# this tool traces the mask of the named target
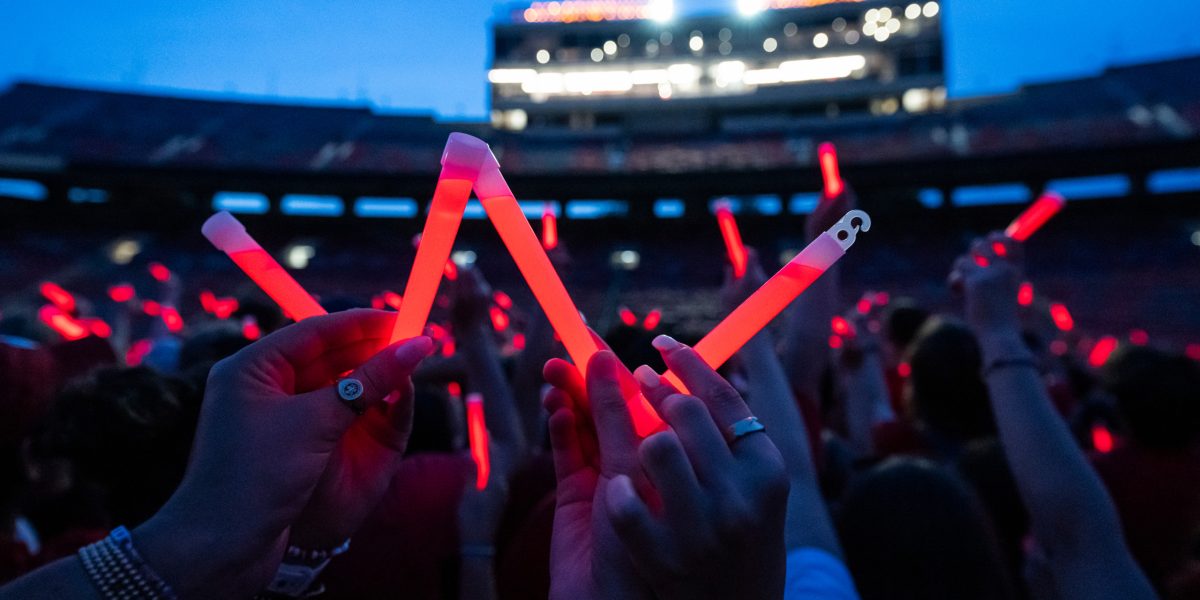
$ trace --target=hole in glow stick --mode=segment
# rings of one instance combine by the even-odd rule
[[[162,319],[168,331],[172,333],[177,333],[183,330],[184,323],[177,309],[171,306],[163,306],[161,312]]]
[[[910,364],[906,362],[902,362],[897,365],[897,374],[902,378],[906,379],[910,377],[912,373],[912,368]]]

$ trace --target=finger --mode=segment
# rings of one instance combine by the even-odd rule
[[[652,345],[659,350],[668,367],[694,395],[701,399],[709,410],[713,420],[721,427],[726,427],[740,420],[752,416],[748,407],[737,391],[723,378],[704,362],[694,350],[665,335],[660,335],[653,340]]]
[[[669,430],[650,435],[639,446],[639,453],[643,469],[654,487],[662,498],[664,513],[672,524],[684,531],[702,519],[701,490],[698,478],[676,433]]]
[[[638,495],[630,478],[623,475],[615,478],[608,483],[604,499],[605,509],[614,527],[614,531],[634,564],[639,565],[642,570],[656,570],[653,566],[661,563],[661,557],[669,551],[670,537],[660,524],[653,519],[647,506]]]
[[[310,318],[277,330],[254,344],[256,351],[246,356],[280,356],[291,365],[307,365],[333,348],[343,347],[364,339],[387,336],[396,316],[395,312],[381,311],[366,309],[354,309],[346,311]]]
[[[304,393],[330,384],[330,382],[364,363],[381,350],[389,345],[389,339],[384,336],[357,341],[349,345],[332,349],[305,365],[294,365],[295,375],[294,393]]]
[[[362,383],[361,401],[368,407],[380,402],[393,391],[406,389],[411,385],[410,376],[420,362],[432,352],[432,339],[422,336],[384,348],[348,376]],[[329,428],[326,433],[337,439],[354,420],[355,413],[345,406],[334,384],[296,397],[297,405],[315,409],[317,416],[324,416]]]
[[[555,358],[548,361],[544,366],[543,373],[545,380],[553,386],[565,392],[580,406],[586,406],[586,387],[582,376],[576,367],[563,359]]]
[[[637,368],[633,373],[634,378],[638,383],[641,392],[655,410],[661,414],[662,410],[662,402],[668,397],[679,392],[671,382],[657,373],[654,369],[645,364]]]
[[[600,452],[602,472],[609,475],[634,473],[638,467],[636,452],[638,441],[621,387],[619,362],[613,352],[602,351],[593,355],[588,364],[586,384],[588,397]]]
[[[586,461],[589,465],[598,466],[598,445],[589,409],[583,407],[581,398],[587,394],[579,390],[574,397],[564,389],[552,386],[543,399],[543,404],[548,414],[552,414],[561,409],[566,409],[572,411],[574,418],[576,439]],[[561,365],[554,367],[555,370],[562,369],[562,376],[578,382],[578,386],[582,387],[582,380],[574,366],[560,360]]]
[[[572,410],[566,408],[562,408],[551,414],[548,422],[549,426],[549,435],[556,477],[560,482],[573,474],[586,468],[588,463],[582,451],[576,431],[576,419]],[[555,390],[550,394],[562,394],[562,391]]]
[[[731,451],[720,431],[701,400],[693,396],[681,394],[672,394],[661,402],[660,413],[675,433],[691,464],[700,482],[709,487],[719,482],[728,470],[735,468]]]

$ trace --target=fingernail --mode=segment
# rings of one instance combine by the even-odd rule
[[[421,353],[422,357],[427,357],[432,353],[433,347],[433,342],[431,338],[424,336],[420,336],[411,340],[396,350],[397,356],[402,356],[405,352],[407,348],[412,347]]]
[[[653,389],[659,386],[661,382],[659,375],[653,369],[647,365],[643,365],[636,368],[633,374],[638,382],[646,388]]]
[[[658,335],[652,342],[652,346],[659,351],[666,352],[675,350],[684,346],[682,344],[673,338],[667,335]]]

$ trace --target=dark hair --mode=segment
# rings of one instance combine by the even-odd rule
[[[873,469],[849,489],[838,514],[837,523],[848,566],[863,600],[887,599],[892,600],[985,600],[1014,598],[1014,593],[987,517],[972,491],[950,471],[919,459],[892,459]]]
[[[415,387],[414,400],[413,428],[405,449],[406,456],[425,452],[445,453],[454,451],[454,432],[451,417],[449,396],[443,385],[419,384]]]
[[[147,367],[101,369],[67,386],[57,397],[53,407],[33,437],[31,447],[35,460],[64,459],[70,467],[75,486],[94,486],[101,491],[107,511],[114,522],[134,526],[152,515],[167,499],[181,480],[186,466],[199,413],[199,400],[190,388],[178,380],[166,377]]]
[[[909,299],[899,299],[887,311],[885,319],[886,326],[885,331],[887,338],[899,352],[903,352],[915,338],[918,332],[931,315],[924,309],[916,307]]]
[[[981,375],[981,352],[974,336],[963,324],[936,316],[922,326],[910,348],[907,360],[911,368],[910,384],[911,388],[910,406],[914,416],[934,433],[959,443],[963,443],[995,434],[995,427],[987,390]]]
[[[1147,347],[1120,348],[1108,362],[1103,374],[1106,387],[1117,398],[1117,407],[1125,421],[1133,441],[1142,446],[1165,449],[1177,449],[1190,445],[1200,437],[1200,364],[1184,356],[1170,354]]]

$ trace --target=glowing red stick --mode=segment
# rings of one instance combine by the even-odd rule
[[[716,215],[718,222],[727,251],[728,257],[733,268],[735,278],[741,278],[746,272],[748,256],[732,211],[727,205],[722,204],[716,208]]]
[[[67,314],[55,306],[47,305],[40,308],[38,314],[40,320],[69,342],[89,336],[89,330]]]
[[[661,322],[662,314],[660,309],[653,309],[648,313],[643,322],[643,328],[647,330],[653,330],[657,328]]]
[[[184,327],[184,323],[177,309],[171,306],[163,306],[161,313],[162,319],[168,331],[174,333],[180,332]]]
[[[489,307],[489,313],[494,329],[499,332],[507,330],[510,324],[510,318],[500,307],[496,306]]]
[[[467,412],[469,443],[472,457],[476,465],[477,478],[476,483],[477,489],[481,490],[486,487],[490,473],[490,459],[488,445],[488,434],[484,417],[483,396],[478,393],[471,393],[467,395],[465,404]]]
[[[1074,321],[1066,306],[1060,303],[1055,303],[1050,305],[1049,309],[1051,317],[1055,324],[1060,330],[1065,332],[1070,331],[1074,328]]]
[[[1141,346],[1146,345],[1149,341],[1149,335],[1144,329],[1135,329],[1130,331],[1129,335],[1129,339],[1132,344]]]
[[[1089,354],[1088,361],[1091,366],[1097,368],[1103,366],[1117,347],[1118,341],[1114,336],[1104,336],[1097,341]]]
[[[755,335],[764,328],[830,267],[840,259],[855,241],[858,232],[870,230],[871,222],[869,216],[861,210],[851,210],[830,229],[819,236],[749,297],[694,346],[694,350],[713,368],[719,367]],[[686,389],[673,373],[668,372],[664,375],[680,390]]]
[[[101,319],[93,317],[80,320],[80,324],[86,326],[92,335],[104,339],[111,337],[112,331],[111,326]]]
[[[141,364],[144,358],[152,350],[152,345],[150,341],[145,339],[135,341],[131,344],[125,356],[127,366],[136,366]]]
[[[1064,207],[1065,199],[1061,196],[1052,192],[1047,192],[1020,214],[1005,230],[1005,234],[1015,241],[1022,242],[1026,240]]]
[[[213,313],[218,319],[228,319],[232,314],[238,310],[239,304],[236,298],[217,298]]]
[[[286,270],[252,238],[247,233],[243,225],[227,211],[215,213],[205,223],[201,231],[216,247],[224,252],[270,297],[278,304],[289,317],[296,321],[327,313],[308,292],[304,290]]]
[[[453,133],[449,137],[441,160],[442,168],[403,296],[405,300],[400,308],[391,337],[392,343],[421,335],[436,297],[438,287],[444,273],[449,277],[449,258],[471,191],[472,181],[484,157],[478,150],[472,151],[475,142],[481,142],[463,134]]]
[[[907,378],[911,376],[912,372],[912,368],[910,364],[906,362],[902,362],[897,365],[897,374],[902,378]]]
[[[473,146],[447,147],[447,154],[460,153],[466,162],[478,160],[474,157],[479,153],[477,176],[474,180],[474,189],[499,235],[577,368],[584,374],[588,360],[600,349],[597,342],[593,339],[581,316],[500,171],[499,165],[487,144],[479,140],[463,136],[473,142]],[[662,428],[664,424],[644,397],[635,391],[626,398],[635,430],[643,437]]]
[[[511,297],[504,292],[497,289],[493,294],[493,299],[496,304],[497,305],[506,310],[510,310],[512,308],[513,304]]]
[[[261,329],[258,324],[256,318],[252,315],[248,315],[242,318],[242,333],[245,338],[252,341],[260,338],[262,334]]]
[[[524,350],[526,347],[526,338],[525,334],[521,333],[515,333],[512,338],[512,345],[515,350]]]
[[[133,286],[126,283],[118,284],[109,287],[108,292],[109,297],[115,302],[122,303],[132,300],[135,295],[135,290]]]
[[[1021,306],[1031,306],[1034,300],[1034,288],[1030,282],[1023,282],[1020,286],[1018,292],[1018,304]]]
[[[1097,423],[1091,427],[1091,436],[1094,449],[1101,453],[1108,453],[1112,451],[1115,445],[1113,435],[1103,424]]]
[[[403,298],[400,294],[390,291],[385,290],[382,296],[382,300],[384,304],[398,311],[403,304]]]
[[[548,204],[544,207],[542,219],[542,245],[547,251],[556,248],[558,244],[558,239],[557,218],[554,212],[553,205]]]
[[[446,278],[451,281],[456,281],[458,274],[458,268],[456,264],[452,261],[447,261],[445,264],[444,271],[443,271]]]
[[[869,313],[872,307],[872,303],[869,295],[866,295],[857,302],[856,307],[857,312],[862,315],[865,315]]]
[[[636,325],[637,321],[637,317],[633,311],[627,307],[620,307],[617,314],[624,325],[632,327]]]
[[[49,281],[40,283],[39,289],[40,293],[44,297],[57,308],[65,313],[70,313],[74,311],[76,307],[76,301],[74,296],[58,285]]]
[[[142,303],[142,308],[144,313],[149,316],[153,316],[157,317],[162,315],[162,306],[159,302],[152,300],[144,300]]]
[[[834,316],[831,321],[831,328],[834,333],[840,336],[852,336],[856,333],[852,324],[844,318],[840,316]]]
[[[841,194],[844,189],[844,184],[840,176],[839,167],[835,146],[829,142],[824,142],[819,145],[818,150],[819,161],[824,183],[824,193],[826,198],[832,198]]]
[[[199,297],[202,309],[206,312],[213,313],[216,309],[217,300],[214,293],[208,290],[204,290],[200,292]]]
[[[167,282],[171,277],[171,272],[167,267],[160,263],[156,262],[153,262],[148,265],[149,272],[154,279],[160,282]]]

